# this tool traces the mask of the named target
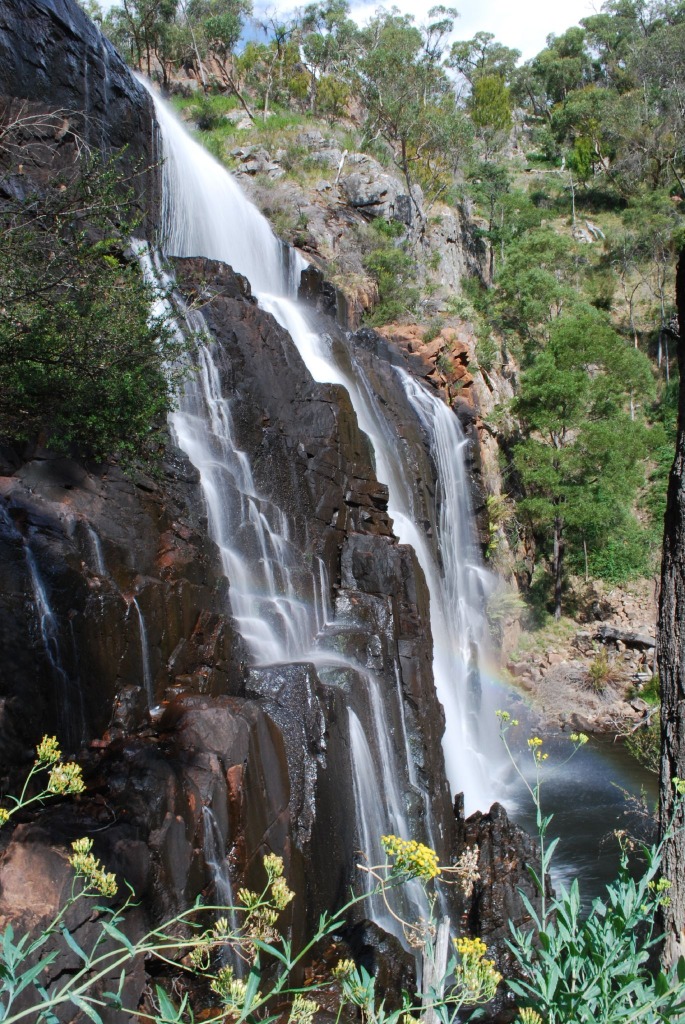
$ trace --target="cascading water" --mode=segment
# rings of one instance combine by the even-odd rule
[[[200,341],[199,373],[188,383],[183,401],[171,421],[179,442],[199,470],[209,512],[210,531],[220,547],[230,590],[232,612],[257,664],[312,660],[318,665],[341,665],[340,657],[325,649],[325,626],[333,614],[319,563],[302,570],[307,556],[292,544],[288,516],[256,491],[247,457],[236,447],[229,401],[222,395],[216,348]],[[304,263],[296,254],[283,259],[284,250],[259,212],[250,204],[227,172],[187,134],[162,102],[153,93],[164,149],[163,247],[166,255],[207,257],[223,261],[247,276],[260,304],[288,330],[315,380],[343,384],[349,390],[361,428],[369,435],[375,450],[378,478],[390,486],[391,514],[401,541],[414,546],[429,580],[433,605],[442,601],[438,571],[422,529],[417,526],[412,487],[407,485],[405,462],[395,431],[384,419],[377,401],[361,371],[351,376],[339,369],[293,299]],[[345,666],[366,681],[366,708],[374,735],[352,745],[354,758],[373,761],[373,775],[384,784],[374,788],[375,812],[370,811],[366,794],[363,813],[406,835],[406,818],[398,778],[405,774],[415,781],[400,693],[400,724],[406,748],[406,765],[398,765],[376,681],[349,660]],[[490,794],[474,778],[473,744],[450,736],[449,747],[457,746],[457,769],[451,757],[453,787],[466,790],[470,806],[482,805]],[[462,672],[461,652],[436,659],[436,668],[443,664],[441,697],[454,715],[444,694]],[[358,825],[368,858],[374,860],[374,847],[362,821]],[[354,760],[353,773],[357,780],[369,769]],[[350,729],[360,718],[351,710]],[[356,782],[356,797],[361,800],[362,791]]]
[[[210,874],[214,889],[215,902],[220,906],[233,907],[233,894],[229,868],[220,829],[215,815],[211,808],[205,805],[202,809],[204,832],[203,850],[205,862]]]
[[[97,533],[90,524],[86,521],[85,528],[89,541],[90,546],[92,550],[93,559],[96,571],[99,576],[106,576],[106,566],[101,542]]]
[[[395,425],[387,418],[362,367],[352,352],[348,352],[350,369],[337,364],[327,340],[309,325],[304,314],[292,301],[280,297],[260,296],[260,302],[287,328],[312,376],[318,381],[341,384],[348,390],[361,429],[369,436],[373,446],[378,477],[389,489],[388,510],[400,541],[413,547],[425,576],[431,599],[431,622],[434,645],[433,671],[438,695],[445,711],[446,727],[443,745],[448,778],[454,790],[464,792],[466,813],[489,806],[496,797],[492,764],[502,762],[496,730],[483,729],[483,716],[477,715],[480,693],[478,667],[485,630],[483,595],[486,579],[472,534],[473,519],[463,456],[465,442],[458,419],[445,404],[400,368],[396,369],[410,404],[428,437],[438,485],[434,527],[437,536],[440,564],[420,522],[423,517],[416,481]]]
[[[149,643],[144,618],[137,599],[133,598],[132,604],[137,613],[141,653],[141,659],[143,674],[143,683],[148,702],[148,707],[152,708],[154,704],[154,691],[150,657]]]
[[[2,522],[12,540],[21,544],[31,585],[32,595],[43,647],[51,668],[56,692],[54,703],[59,725],[60,739],[69,751],[77,750],[85,738],[85,719],[82,692],[77,680],[73,680],[66,667],[61,644],[59,623],[51,604],[48,591],[29,542],[16,528],[5,508],[0,507]]]
[[[204,832],[203,843],[203,855],[213,888],[213,902],[221,908],[220,916],[228,916],[231,932],[237,932],[240,924],[235,906],[229,865],[221,830],[214,811],[205,804],[202,809],[203,828]],[[223,963],[231,963],[237,976],[241,977],[243,973],[243,960],[236,954],[224,949],[220,958]]]

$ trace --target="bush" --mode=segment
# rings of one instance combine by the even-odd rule
[[[657,710],[650,715],[648,721],[634,732],[627,736],[625,742],[626,748],[633,757],[649,771],[655,774],[659,773],[660,765],[661,727],[660,714]]]
[[[395,242],[406,230],[401,223],[394,221],[388,222],[378,218],[371,225],[372,232],[380,237],[363,259],[364,266],[372,275],[377,282],[380,302],[366,319],[371,325],[378,326],[398,319],[414,309],[419,297],[418,289],[412,286],[415,279],[415,262],[411,255],[400,245]]]
[[[0,439],[7,443],[38,442],[61,453],[100,460],[115,454],[125,461],[150,455],[158,445],[180,371],[172,368],[183,347],[163,318],[151,316],[153,289],[145,283],[135,257],[125,253],[136,222],[132,194],[116,167],[82,159],[66,174],[34,193],[21,193],[14,184],[18,179],[7,174],[0,188],[0,274],[3,301],[0,310]]]

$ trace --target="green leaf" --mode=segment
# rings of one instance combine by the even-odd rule
[[[84,951],[76,941],[72,934],[64,924],[63,922],[60,926],[60,931],[64,940],[69,947],[84,963],[88,963],[89,959],[88,955]]]
[[[89,1003],[85,998],[74,994],[70,997],[72,1002],[95,1024],[103,1024],[103,1020],[99,1013]]]

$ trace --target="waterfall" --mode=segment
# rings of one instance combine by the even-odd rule
[[[214,904],[221,909],[217,911],[217,917],[227,917],[231,932],[236,933],[240,924],[235,906],[229,866],[226,854],[224,840],[215,814],[209,806],[204,805],[202,809],[203,827],[203,855],[210,877],[214,892]],[[224,948],[220,955],[221,963],[230,963],[237,977],[243,976],[243,961],[234,950]]]
[[[302,311],[291,300],[273,296],[260,297],[260,303],[287,327],[307,367],[317,381],[343,385],[348,391],[361,429],[371,438],[378,477],[389,489],[388,510],[400,541],[413,547],[424,573],[431,598],[431,623],[434,644],[433,669],[437,693],[445,711],[446,727],[443,745],[447,775],[454,792],[464,791],[466,814],[490,806],[496,796],[494,767],[503,764],[492,712],[492,730],[479,714],[480,687],[478,666],[486,630],[482,599],[488,577],[480,562],[472,531],[473,518],[464,461],[465,440],[457,417],[441,400],[403,370],[396,370],[409,402],[428,437],[438,482],[433,527],[438,539],[439,563],[421,522],[423,513],[416,482],[395,424],[387,418],[359,361],[348,351],[349,369],[337,363],[325,338],[311,327]]]
[[[291,524],[284,512],[257,491],[247,455],[237,447],[229,400],[223,396],[216,353],[203,340],[198,351],[199,372],[186,386],[183,401],[170,420],[179,444],[199,471],[208,511],[210,533],[220,549],[224,572],[229,580],[232,612],[242,636],[246,640],[255,664],[269,664],[296,660],[308,650],[316,631],[315,616],[310,609],[311,581],[302,582],[302,556],[291,541]]]
[[[256,664],[311,660],[320,666],[341,664],[334,650],[326,648],[326,626],[331,624],[332,611],[321,564],[312,564],[311,555],[297,550],[288,517],[256,489],[247,457],[236,445],[229,399],[221,394],[217,347],[201,339],[198,358],[199,372],[190,379],[171,423],[179,443],[200,472],[212,537],[218,543],[229,582],[231,608]],[[315,380],[342,384],[348,389],[362,430],[368,434],[375,450],[377,477],[390,487],[390,512],[401,541],[414,546],[427,576],[440,576],[415,507],[413,485],[407,486],[408,467],[396,429],[385,419],[371,387],[356,365],[352,375],[339,368],[293,298],[304,262],[296,253],[286,251],[225,169],[187,134],[164,104],[152,92],[163,142],[163,248],[167,255],[209,257],[225,262],[248,277],[261,307],[272,314],[290,334]],[[366,675],[367,708],[373,734],[353,742],[353,772],[359,809],[357,826],[367,857],[374,859],[369,823],[386,833],[391,825],[407,838],[407,818],[398,778],[414,778],[399,685],[385,700],[399,701],[399,725],[406,749],[406,764],[398,765],[389,732],[392,728],[376,683]],[[449,777],[454,789],[465,789],[470,806],[484,805],[490,794],[485,785],[474,781],[473,745],[460,739],[459,765]],[[461,684],[462,666],[455,657],[443,671],[442,690]],[[430,581],[432,605],[443,599],[439,586]],[[350,729],[360,717],[350,708]],[[344,666],[364,677],[359,665]],[[423,793],[428,808],[431,795]]]
[[[136,610],[138,620],[144,688],[147,696],[148,706],[151,709],[154,705],[154,689],[150,658],[150,652],[146,626],[143,615],[136,598],[133,598],[132,603]]]
[[[203,851],[205,863],[209,871],[214,889],[214,902],[220,907],[233,908],[233,895],[231,879],[222,836],[216,817],[211,808],[205,805],[202,809],[203,824],[204,828]]]
[[[106,566],[101,542],[100,538],[95,530],[89,522],[85,521],[85,527],[86,531],[92,551],[96,571],[99,576],[106,576]]]
[[[32,600],[35,611],[43,648],[50,666],[55,687],[54,704],[60,739],[70,752],[77,750],[85,738],[85,714],[82,691],[78,681],[73,679],[66,667],[61,643],[59,622],[51,604],[48,589],[39,568],[29,540],[20,533],[5,508],[0,505],[0,519],[12,541],[21,545],[31,586]],[[73,633],[71,639],[73,647]]]

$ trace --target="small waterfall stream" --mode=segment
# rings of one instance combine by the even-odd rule
[[[141,655],[141,659],[143,674],[143,683],[148,702],[148,709],[154,707],[154,689],[150,657],[150,652],[147,631],[143,615],[139,605],[137,599],[133,597],[132,604],[136,611],[137,615],[140,641]]]
[[[9,536],[22,547],[32,591],[32,601],[35,611],[43,648],[51,669],[55,692],[54,703],[59,730],[59,739],[69,752],[76,751],[85,739],[85,714],[82,691],[78,680],[72,677],[65,663],[68,659],[63,652],[60,625],[51,603],[48,589],[39,568],[29,539],[19,532],[4,508],[0,505],[0,516]],[[72,646],[74,642],[72,632],[71,636]]]

